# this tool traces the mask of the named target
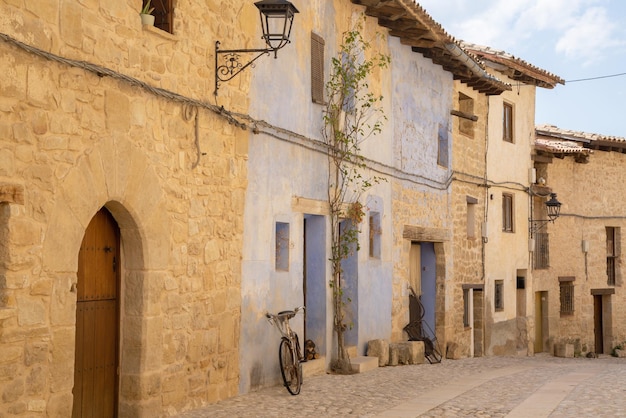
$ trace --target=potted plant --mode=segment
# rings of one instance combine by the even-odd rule
[[[143,25],[149,25],[153,26],[155,21],[155,16],[151,14],[154,9],[154,7],[150,7],[151,1],[152,0],[147,0],[140,13],[141,20]]]

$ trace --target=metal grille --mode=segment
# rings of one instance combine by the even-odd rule
[[[534,260],[534,269],[545,269],[549,268],[549,233],[535,233],[535,250],[533,254]]]
[[[496,282],[495,280],[494,299],[494,307],[496,311],[502,311],[504,308],[503,281],[501,280],[497,280]]]
[[[607,256],[607,278],[608,276],[607,284],[610,285],[615,285],[616,281],[616,257],[611,256]]]
[[[574,313],[574,286],[572,281],[566,281],[560,283],[560,313],[569,315]]]

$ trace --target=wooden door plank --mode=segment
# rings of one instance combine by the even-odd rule
[[[95,343],[95,315],[94,302],[84,302],[85,307],[84,318],[83,369],[83,382],[82,389],[83,393],[82,412],[82,417],[88,417],[92,416],[93,407],[94,391]]]
[[[76,418],[80,417],[80,412],[82,408],[82,401],[83,395],[82,391],[83,381],[83,348],[82,346],[84,338],[83,332],[84,322],[84,307],[82,301],[77,304],[76,330],[75,357],[74,383],[73,394],[73,412],[72,417]]]

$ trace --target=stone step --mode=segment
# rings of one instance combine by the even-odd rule
[[[356,373],[361,373],[378,368],[378,357],[359,356],[351,357],[350,360],[352,371]]]
[[[350,358],[354,358],[357,357],[357,347],[355,346],[347,346],[345,349],[347,353]]]
[[[302,367],[302,373],[304,378],[317,375],[326,374],[326,361],[325,357],[319,357],[321,358],[306,361],[301,363]]]

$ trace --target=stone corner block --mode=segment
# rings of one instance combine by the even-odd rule
[[[554,345],[554,354],[556,357],[573,358],[574,356],[574,344],[566,343],[558,343]]]
[[[378,357],[378,364],[380,368],[389,364],[389,344],[387,340],[381,339],[375,339],[368,342],[367,352],[367,356],[374,357]]]

